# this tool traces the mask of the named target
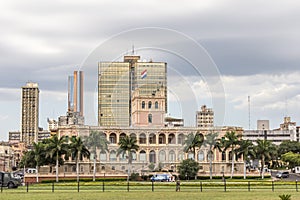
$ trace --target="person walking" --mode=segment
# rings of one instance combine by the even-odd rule
[[[180,191],[180,180],[177,180],[176,185],[176,192],[179,191]]]

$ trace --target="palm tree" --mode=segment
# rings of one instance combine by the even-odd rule
[[[59,138],[58,137],[56,134],[49,139],[48,140],[46,147],[47,151],[47,156],[50,156],[51,160],[54,157],[56,160],[56,167],[55,165],[56,171],[56,182],[58,182],[58,173],[59,157],[63,155],[67,155],[69,151],[68,148],[67,140],[66,136],[63,136]]]
[[[216,147],[217,141],[218,133],[214,133],[210,132],[212,133],[207,134],[204,141],[203,145],[206,146],[208,145],[208,149],[209,150],[208,152],[209,160],[210,168],[209,166],[210,172],[210,179],[212,179],[212,152],[215,147]]]
[[[264,167],[266,160],[270,159],[271,157],[271,152],[275,150],[275,146],[271,142],[267,140],[263,140],[257,139],[257,144],[254,148],[254,151],[256,155],[256,159],[257,157],[261,162],[261,171],[262,179],[264,179]]]
[[[231,132],[226,132],[225,136],[224,134],[224,139],[223,143],[224,147],[224,151],[227,151],[225,150],[229,149],[231,150],[232,160],[231,174],[231,178],[233,177],[234,169],[234,164],[236,157],[236,150],[239,144],[239,137],[241,137],[234,132],[235,131],[229,131]]]
[[[79,182],[79,160],[84,158],[85,157],[89,157],[90,155],[90,153],[86,146],[84,144],[81,138],[82,137],[72,137],[71,139],[70,148],[72,153],[75,157],[76,167],[77,178],[77,182]]]
[[[186,138],[184,142],[184,147],[183,151],[187,153],[191,151],[192,153],[193,151],[193,157],[194,155],[193,159],[195,160],[196,154],[196,149],[198,148],[200,149],[203,143],[204,139],[203,135],[197,132],[195,135],[192,133],[190,133],[190,134],[186,136]]]
[[[39,142],[37,143],[33,143],[33,147],[32,154],[34,155],[34,159],[36,166],[36,181],[38,184],[39,180],[39,175],[38,177],[39,169],[38,171],[40,164],[41,166],[41,161],[44,156],[45,152],[45,147],[43,143]]]
[[[85,142],[86,146],[92,149],[92,153],[94,154],[94,162],[93,177],[93,181],[95,181],[96,171],[96,167],[97,149],[99,149],[101,153],[103,151],[108,151],[108,147],[109,141],[107,141],[104,133],[103,132],[93,131],[92,131],[89,136],[88,135],[85,139]]]
[[[140,147],[136,144],[137,142],[136,138],[132,137],[129,137],[127,134],[126,136],[120,139],[119,144],[118,142],[119,147],[117,151],[117,156],[121,154],[123,155],[127,154],[128,162],[128,173],[127,182],[129,181],[130,171],[130,166],[132,163],[132,155],[133,151],[137,151],[139,148]]]
[[[243,156],[244,162],[244,179],[246,179],[246,165],[249,160],[249,157],[252,157],[253,158],[255,154],[253,148],[253,143],[249,140],[241,140],[239,144],[239,146],[237,150],[237,153],[238,157]]]

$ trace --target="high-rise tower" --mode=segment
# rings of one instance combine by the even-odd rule
[[[214,113],[212,109],[213,108],[207,108],[206,104],[205,106],[204,104],[202,107],[201,105],[201,110],[196,112],[196,127],[207,128],[211,127],[210,128],[214,126]]]
[[[30,147],[33,145],[33,142],[37,142],[38,136],[39,113],[39,91],[38,84],[36,83],[29,82],[26,84],[27,85],[22,87],[22,96],[21,127],[21,141],[24,142],[25,146]]]
[[[132,125],[132,99],[134,91],[138,89],[139,90],[138,94],[142,97],[152,96],[159,90],[163,90],[164,98],[164,112],[167,112],[167,64],[163,62],[140,62],[140,56],[133,55],[124,56],[124,62],[100,62],[98,66],[98,126],[110,126],[127,127]]]
[[[72,125],[84,125],[83,106],[83,72],[81,71],[74,71],[73,75],[69,76],[68,79],[68,108],[66,116],[60,116],[58,122],[57,126]]]
[[[83,116],[83,72],[81,71],[74,71],[73,76],[69,76],[68,79],[68,112],[79,112],[79,116]]]

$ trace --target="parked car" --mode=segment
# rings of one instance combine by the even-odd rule
[[[21,179],[14,176],[13,173],[7,172],[0,172],[0,185],[1,187],[16,188],[21,185]]]
[[[27,168],[26,171],[26,173],[34,174],[38,172],[37,171],[35,168]]]
[[[289,172],[285,171],[283,172],[278,172],[276,175],[277,178],[288,178],[289,176]]]
[[[161,181],[159,182],[170,181],[171,180],[171,176],[168,174],[155,174],[157,175],[153,175],[150,179],[152,181]]]

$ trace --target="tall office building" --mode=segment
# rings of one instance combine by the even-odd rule
[[[207,108],[207,106],[206,105],[202,105],[201,108],[201,110],[196,112],[196,127],[206,128],[209,127],[213,127],[214,125],[214,113],[212,109],[213,108]]]
[[[24,86],[22,88],[22,96],[21,127],[21,141],[24,142],[25,146],[30,147],[33,145],[33,142],[37,142],[38,138],[38,134],[39,128],[38,129],[39,119],[39,91],[38,84],[36,83],[29,82]]]
[[[167,65],[163,62],[140,62],[140,56],[133,55],[124,56],[124,62],[100,62],[98,66],[98,126],[108,126],[127,127],[132,125],[132,120],[131,116],[132,110],[132,100],[133,92],[138,89],[139,91],[139,95],[145,97],[154,95],[161,88],[164,92],[164,109],[167,113]]]

